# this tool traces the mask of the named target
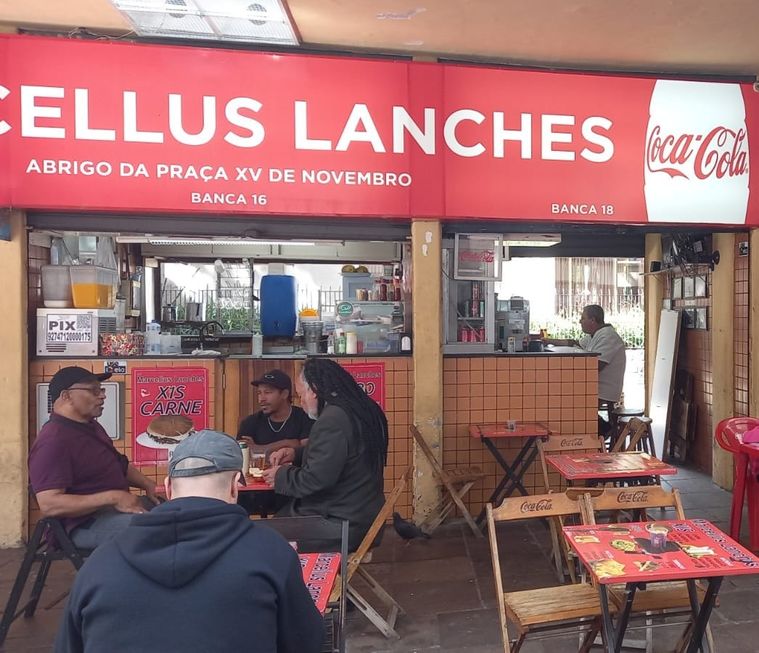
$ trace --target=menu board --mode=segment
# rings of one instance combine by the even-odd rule
[[[341,557],[339,553],[301,553],[299,555],[304,581],[319,612],[323,614],[325,610],[339,570]]]
[[[667,475],[677,474],[677,469],[643,452],[621,452],[603,453],[593,453],[554,455],[546,457],[547,462],[559,471],[563,477],[572,480],[633,477]]]
[[[568,542],[598,582],[603,584],[676,580],[759,573],[759,559],[706,520],[668,520],[659,521],[564,527],[563,531]]]

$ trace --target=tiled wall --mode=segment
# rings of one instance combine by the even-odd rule
[[[469,425],[480,423],[504,423],[508,420],[542,423],[556,433],[564,435],[597,434],[597,358],[593,356],[559,356],[526,354],[515,356],[445,357],[444,364],[443,465],[448,466],[480,466],[486,474],[485,479],[471,490],[467,499],[468,506],[476,516],[503,475],[494,458],[479,440],[469,437]],[[524,484],[529,492],[543,490],[542,472],[537,458],[525,476]],[[512,461],[524,443],[523,439],[504,439],[495,441],[508,461]],[[551,484],[558,486],[558,476],[552,475]]]
[[[128,374],[114,375],[111,380],[122,383],[124,427],[126,438],[114,441],[116,448],[132,459],[131,434],[131,366],[148,367],[179,367],[189,365],[209,368],[210,426],[236,434],[236,425],[221,422],[225,408],[243,417],[257,409],[255,395],[251,389],[250,380],[277,366],[293,376],[296,372],[294,360],[229,360],[224,362],[198,359],[187,360],[145,359],[129,360]],[[386,379],[386,413],[389,425],[389,443],[388,464],[385,470],[385,493],[389,493],[404,470],[411,462],[410,426],[413,398],[413,360],[409,357],[391,358],[350,358],[351,363],[371,363],[380,362],[385,365]],[[57,370],[68,365],[79,365],[95,372],[103,372],[103,360],[52,359],[48,361],[38,359],[30,362],[30,396],[29,415],[30,448],[36,436],[36,384],[48,381]],[[396,509],[404,516],[411,517],[411,492],[408,488],[400,497]],[[225,368],[238,365],[239,386],[233,390],[232,383],[224,389],[220,381],[223,373],[232,378],[231,370]],[[141,471],[158,482],[163,482],[166,467],[142,466]],[[30,524],[35,524],[37,512],[34,506],[30,512]]]
[[[745,416],[749,414],[749,255],[741,256],[739,250],[739,243],[749,241],[749,233],[735,234],[735,283],[734,306],[734,386],[735,390],[734,409],[734,415]]]

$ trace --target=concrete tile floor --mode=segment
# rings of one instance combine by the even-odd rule
[[[387,640],[356,610],[348,614],[348,653],[422,653],[436,651],[443,653],[502,653],[491,564],[487,540],[475,540],[464,525],[454,522],[440,529],[430,541],[402,542],[391,528],[387,529],[381,545],[374,551],[370,571],[407,611],[397,623],[400,640]],[[759,575],[725,580],[720,595],[720,605],[713,614],[711,622],[718,653],[745,653],[759,650]],[[517,589],[554,585],[555,581],[549,562],[549,545],[546,529],[536,523],[508,525],[499,536],[503,550],[503,581],[506,588]],[[13,653],[50,651],[73,572],[66,563],[55,563],[35,618],[14,622],[2,652]],[[724,530],[728,530],[731,495],[713,485],[708,477],[690,470],[683,469],[667,483],[681,490],[687,515],[708,518]],[[0,597],[5,601],[16,572],[21,555],[21,550],[0,550]],[[564,653],[578,650],[576,636],[525,643],[522,652],[527,653]],[[657,653],[671,650],[680,632],[679,626],[667,626],[653,630],[654,649]],[[744,515],[742,541],[747,542],[747,520]]]

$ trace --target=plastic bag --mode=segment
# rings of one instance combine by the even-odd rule
[[[95,265],[107,268],[117,270],[117,264],[114,252],[114,244],[112,238],[108,236],[98,237]]]
[[[63,238],[59,237],[54,237],[51,244],[50,263],[53,265],[74,265],[74,260]]]

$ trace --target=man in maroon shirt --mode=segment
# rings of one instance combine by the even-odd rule
[[[49,394],[53,404],[53,411],[48,422],[44,424],[30,451],[29,462],[30,482],[44,516],[60,518],[76,545],[83,548],[93,548],[110,539],[127,527],[133,514],[145,512],[157,503],[155,484],[129,463],[127,457],[117,451],[108,435],[96,419],[102,414],[105,396],[101,382],[109,378],[111,374],[95,374],[83,368],[73,366],[60,369],[49,382]],[[130,486],[144,489],[148,497],[140,497],[129,492]]]

